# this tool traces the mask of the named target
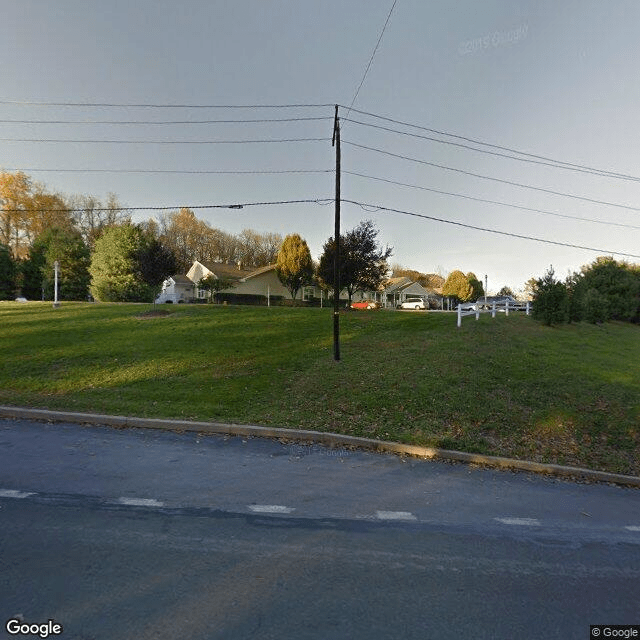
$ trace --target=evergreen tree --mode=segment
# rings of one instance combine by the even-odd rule
[[[154,288],[145,281],[140,261],[148,244],[148,237],[138,225],[128,224],[107,228],[96,242],[90,268],[91,280],[91,293],[96,300],[111,302],[142,301],[152,301],[154,296]]]
[[[15,297],[16,279],[17,272],[15,263],[13,259],[11,251],[8,246],[0,243],[0,300],[11,300]]]
[[[276,272],[280,281],[289,291],[293,300],[295,301],[298,291],[304,286],[310,285],[313,280],[313,264],[309,248],[306,242],[297,234],[292,234],[287,236],[283,242],[277,257],[276,266]]]
[[[533,308],[532,313],[533,317],[542,321],[549,326],[567,321],[569,316],[569,301],[566,287],[563,283],[555,279],[553,267],[549,267],[543,278],[536,280],[535,290],[533,298]]]

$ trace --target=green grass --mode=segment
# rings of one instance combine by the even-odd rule
[[[332,313],[326,309],[224,306],[162,306],[163,317],[149,316],[150,305],[64,303],[55,311],[50,303],[0,303],[0,402],[4,404],[149,417],[163,417],[297,427],[613,471],[640,475],[640,327],[626,324],[543,326],[520,314],[464,319],[462,329],[456,329],[455,315],[442,313],[354,312],[341,316],[342,360],[338,364],[332,360]]]

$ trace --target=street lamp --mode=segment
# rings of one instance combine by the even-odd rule
[[[58,280],[59,266],[59,262],[56,260],[54,263],[54,297],[53,308],[57,308],[60,306],[58,300]]]

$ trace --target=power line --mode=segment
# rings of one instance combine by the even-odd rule
[[[391,17],[393,11],[398,0],[394,0],[393,4],[390,10],[382,30],[372,53],[360,83],[355,93],[348,111],[347,112],[347,117],[349,114],[349,112],[353,106],[361,89],[363,85],[381,41]]]
[[[632,254],[590,247],[557,241],[519,234],[512,233],[489,228],[482,227],[422,214],[382,206],[363,203],[351,200],[344,199],[341,201],[361,207],[369,212],[382,211],[394,213],[416,217],[476,230],[491,233],[548,244],[590,251],[608,255],[617,255],[634,258],[640,258],[640,254]]]
[[[112,173],[135,174],[189,174],[220,175],[268,175],[291,174],[314,174],[333,173],[334,169],[318,170],[312,169],[308,170],[304,169],[274,170],[189,170],[135,169],[95,169],[90,168],[72,169],[23,168],[9,168],[4,171],[39,172],[62,173]]]
[[[58,102],[36,101],[24,101],[3,99],[5,100],[0,100],[0,105],[10,105],[44,107],[71,107],[94,108],[138,108],[171,109],[179,108],[184,109],[276,109],[321,108],[334,107],[334,103],[317,103],[319,104],[305,103],[273,104],[179,104],[157,103],[112,103],[90,102]]]
[[[141,125],[145,126],[158,125],[193,125],[263,123],[283,123],[333,120],[328,116],[317,116],[315,117],[277,118],[243,119],[187,120],[156,121],[140,120],[127,121],[117,120],[33,120],[1,119],[0,124],[61,124],[82,125],[86,124],[91,125],[97,124],[102,125]]]
[[[271,201],[245,202],[226,204],[194,205],[158,206],[138,206],[102,207],[90,208],[95,212],[120,211],[158,211],[177,210],[185,208],[194,210],[217,209],[242,209],[248,207],[299,204],[315,204],[323,206],[335,203],[333,198],[316,198],[314,199],[306,199]],[[56,209],[44,209],[40,208],[28,209],[0,209],[0,210],[9,212],[30,211],[45,212],[64,211],[70,213],[83,212],[90,207],[70,208],[64,207],[60,207]]]
[[[450,137],[480,145],[525,156],[532,158],[551,162],[560,165],[590,170],[600,173],[612,174],[612,176],[636,178],[625,174],[596,168],[581,164],[564,161],[545,156],[523,151],[517,149],[490,143],[476,139],[411,123],[406,122],[360,110],[353,108],[349,108],[354,112],[385,121],[433,133]],[[340,108],[346,109],[348,108],[340,104]]]
[[[632,181],[640,181],[640,177],[575,165],[569,165],[555,161],[538,160],[528,157],[520,157],[510,154],[482,149],[465,144],[440,139],[430,136],[422,135],[364,122],[348,118],[342,120],[356,124],[402,135],[466,149],[481,153],[528,163],[552,167],[571,171],[584,173],[606,177]]]
[[[636,211],[640,211],[640,207],[636,207],[603,201],[567,193],[506,180],[475,173],[456,168],[406,156],[348,141],[342,140],[344,144],[405,160],[417,163],[463,174],[469,176],[501,183],[522,188],[575,199],[592,203],[626,209]]]
[[[363,178],[395,185],[412,188],[474,201],[502,206],[548,215],[585,222],[635,229],[640,229],[640,226],[613,222],[581,217],[568,215],[504,202],[475,197],[459,193],[440,190],[428,187],[401,182],[351,171],[343,170],[343,173]]]
[[[15,138],[0,138],[1,142],[56,143],[99,144],[143,144],[176,145],[182,144],[191,145],[236,144],[288,143],[307,142],[327,142],[331,138],[295,138],[273,139],[226,140],[198,140],[194,141],[176,140],[105,140],[83,139],[37,139]]]

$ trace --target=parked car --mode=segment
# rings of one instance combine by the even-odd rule
[[[409,309],[420,310],[420,309],[424,310],[428,308],[426,302],[421,298],[416,298],[408,298],[397,307],[403,309]]]
[[[353,309],[376,309],[380,308],[381,304],[375,301],[365,300],[364,301],[352,302],[350,307]]]

